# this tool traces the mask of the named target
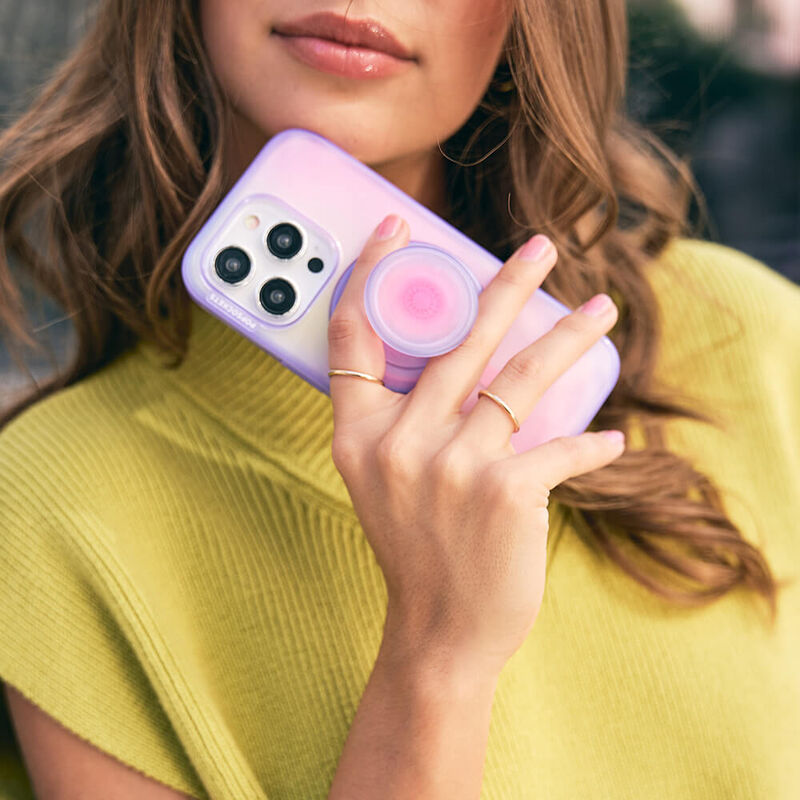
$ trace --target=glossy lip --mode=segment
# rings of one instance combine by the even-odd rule
[[[372,19],[352,20],[328,11],[307,16],[298,20],[274,26],[274,31],[281,35],[319,38],[333,41],[347,46],[363,48],[387,54],[403,60],[413,60],[413,56],[390,32]]]
[[[416,58],[387,30],[372,19],[353,20],[328,12],[311,15],[295,21],[276,24],[272,31],[299,60],[322,71],[355,78],[374,78],[390,76],[416,62]]]

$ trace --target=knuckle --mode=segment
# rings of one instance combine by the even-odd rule
[[[586,335],[589,329],[585,315],[568,314],[558,320],[555,327],[559,329],[573,334]]]
[[[530,278],[527,272],[520,263],[512,261],[505,264],[498,272],[493,280],[497,284],[509,287],[515,290],[520,290],[529,291],[530,287]]]
[[[535,352],[527,353],[523,351],[510,359],[507,363],[505,369],[507,375],[513,380],[517,380],[523,382],[529,382],[538,378],[545,372],[545,362],[542,356]]]
[[[397,431],[392,430],[385,434],[376,446],[375,456],[378,467],[383,474],[391,474],[397,476],[409,476],[414,472],[416,458],[407,436]]]
[[[521,480],[516,472],[506,469],[496,468],[487,472],[483,479],[487,492],[495,504],[502,508],[513,509],[526,505],[529,501],[528,496],[528,488]]]
[[[458,347],[463,352],[469,354],[480,354],[485,350],[488,343],[482,325],[476,323]]]
[[[576,465],[583,461],[586,451],[584,444],[580,437],[574,437],[568,436],[559,438],[558,442],[568,461]]]
[[[340,435],[334,435],[332,442],[331,453],[333,462],[335,466],[340,473],[351,472],[356,469],[363,460],[363,448],[353,437]]]
[[[432,468],[435,480],[442,484],[450,486],[465,487],[474,475],[474,467],[472,461],[470,449],[463,444],[453,441],[435,454],[432,460]]]
[[[336,343],[349,341],[354,338],[358,329],[358,321],[351,315],[343,313],[335,314],[330,319],[328,330],[328,337],[330,342]]]

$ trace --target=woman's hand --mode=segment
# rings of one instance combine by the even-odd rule
[[[430,360],[413,390],[405,396],[357,377],[331,376],[334,422],[333,459],[346,484],[356,512],[385,577],[388,591],[387,631],[411,650],[442,652],[468,660],[475,668],[498,672],[528,634],[539,611],[544,590],[549,491],[562,481],[608,464],[624,451],[621,437],[590,433],[554,440],[517,455],[509,443],[514,426],[509,416],[489,398],[481,398],[467,415],[459,411],[517,314],[556,262],[556,250],[546,237],[536,236],[514,254],[480,295],[478,317],[470,334],[455,350]],[[579,310],[561,319],[552,330],[512,358],[488,388],[508,403],[522,424],[550,384],[613,326],[618,313],[609,298],[598,315]],[[383,221],[364,248],[329,324],[329,362],[331,367],[357,370],[383,377],[385,366],[383,346],[366,319],[362,302],[365,281],[373,266],[386,254],[409,243],[407,223],[392,216]]]

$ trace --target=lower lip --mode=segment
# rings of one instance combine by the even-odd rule
[[[347,46],[330,40],[312,37],[276,34],[294,56],[302,62],[320,71],[350,78],[368,79],[388,77],[399,73],[414,63],[412,59],[401,59],[383,52],[361,47]]]

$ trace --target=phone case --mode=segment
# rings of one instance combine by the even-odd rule
[[[189,246],[182,261],[182,277],[192,300],[244,335],[319,390],[329,394],[327,330],[330,316],[351,268],[375,226],[390,212],[400,215],[410,224],[411,247],[435,260],[452,260],[469,272],[465,285],[473,284],[476,295],[502,267],[501,261],[355,158],[321,136],[305,130],[289,129],[272,137],[229,192]],[[613,388],[619,376],[620,358],[612,342],[605,335],[551,384],[519,431],[511,436],[511,444],[518,453],[559,436],[577,435],[585,430]],[[547,332],[569,309],[540,289],[531,296],[490,359],[476,387],[463,405],[465,412],[477,402],[477,390],[486,388],[513,355]],[[392,348],[384,335],[388,387],[408,392],[426,359],[424,355],[403,353]],[[277,222],[290,222],[303,236],[303,246],[296,258],[285,260],[272,256],[266,237]],[[215,265],[227,247],[247,254],[253,267],[242,282],[234,284],[222,280]],[[267,279],[279,292],[268,296],[267,303],[295,290],[297,311],[276,318],[263,307]],[[413,306],[420,320],[431,304]],[[460,310],[460,324],[472,312]],[[375,312],[368,318],[376,328]],[[336,365],[358,370],[359,365]]]

